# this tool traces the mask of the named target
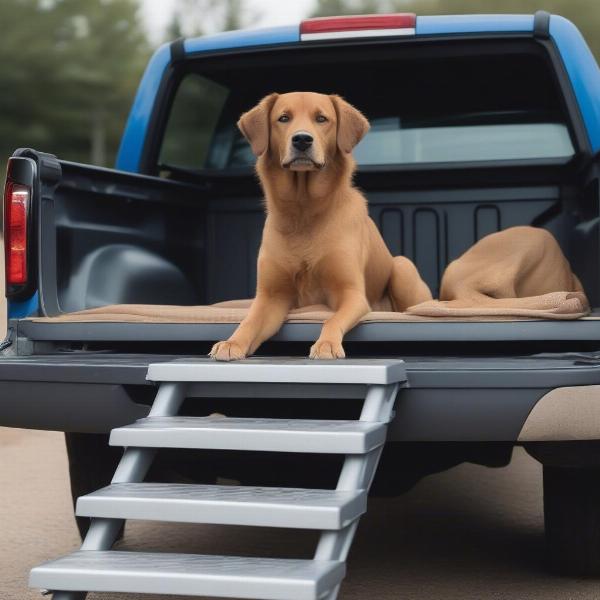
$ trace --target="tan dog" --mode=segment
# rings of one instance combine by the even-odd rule
[[[350,152],[369,130],[368,121],[360,112],[338,96],[304,92],[271,94],[240,118],[238,125],[258,158],[256,167],[265,196],[267,215],[259,254],[256,296],[247,316],[228,340],[215,344],[209,355],[218,360],[241,359],[253,353],[259,345],[278,331],[291,308],[324,303],[336,312],[324,325],[319,338],[310,350],[310,358],[331,359],[344,357],[342,338],[372,308],[402,310],[411,305],[431,299],[431,294],[412,263],[404,257],[392,257],[374,223],[368,215],[366,199],[351,183],[355,164]]]
[[[582,285],[574,274],[558,243],[551,233],[543,229],[527,226],[518,226],[485,236],[459,258],[449,264],[442,278],[440,298],[448,308],[494,307],[499,308],[533,308],[531,298],[558,291],[573,292],[584,292]]]

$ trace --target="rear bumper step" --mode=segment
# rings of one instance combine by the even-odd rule
[[[388,440],[395,442],[508,442],[517,440],[524,423],[539,399],[553,389],[562,387],[600,385],[600,353],[588,352],[529,356],[429,357],[405,357],[408,386],[401,385],[396,409],[397,417],[389,427]],[[115,354],[83,352],[17,357],[3,357],[0,361],[0,425],[16,427],[97,433],[106,433],[115,427],[131,423],[147,414],[148,405],[141,402],[152,397],[155,384],[145,378],[150,364],[175,358],[171,356],[145,354]],[[250,386],[246,383],[223,383],[207,382],[195,386],[195,398],[250,398],[270,416],[280,416],[280,403],[270,400],[282,397],[290,384],[278,383]],[[301,393],[310,388],[312,397],[316,397],[314,387],[319,387],[319,398],[362,398],[365,386],[349,384],[348,396],[333,395],[330,384],[292,384],[299,398],[310,397]],[[600,423],[596,439],[600,440]]]

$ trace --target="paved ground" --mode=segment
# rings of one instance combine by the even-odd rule
[[[350,574],[342,589],[341,600],[376,600],[470,599],[515,600],[590,600],[600,597],[600,582],[551,577],[543,571],[543,537],[540,486],[541,474],[538,465],[523,452],[517,451],[509,468],[493,470],[467,464],[421,482],[412,492],[399,499],[375,499],[370,502],[369,515],[361,524],[349,566]],[[78,540],[69,507],[66,459],[62,434],[58,433],[0,429],[0,599],[5,600],[26,600],[40,597],[37,592],[27,589],[26,578],[31,566],[76,548]],[[286,531],[207,526],[165,526],[146,523],[133,523],[128,528],[121,549],[180,550],[188,552],[280,555],[309,554],[314,538],[311,534]],[[93,595],[88,600],[133,600],[134,596],[113,594]],[[157,596],[143,596],[147,600]]]

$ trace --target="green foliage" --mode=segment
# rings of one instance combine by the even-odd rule
[[[317,0],[315,9],[310,16],[316,17],[331,16],[353,14],[364,14],[388,12],[393,12],[386,6],[388,3],[381,0]]]
[[[18,147],[30,147],[55,154],[64,159],[112,166],[126,119],[137,87],[152,50],[147,40],[139,13],[139,0],[0,0],[0,21],[2,28],[0,39],[0,78],[3,92],[0,96],[0,176],[9,155]],[[256,17],[246,0],[177,0],[172,19],[165,33],[167,39],[239,28],[252,22]]]
[[[184,35],[190,37],[225,31],[229,31],[246,27],[256,21],[258,14],[251,9],[247,0],[176,0],[173,20],[167,32],[171,39]]]
[[[0,20],[3,32],[0,38],[0,76],[3,92],[0,96],[0,154],[2,163],[16,147],[26,146],[54,153],[65,159],[112,164],[132,98],[150,53],[150,49],[139,20],[136,0],[1,0],[0,5]]]
[[[598,0],[318,0],[313,16],[326,16],[348,14],[359,14],[393,12],[413,12],[419,15],[465,14],[531,14],[540,9],[564,16],[574,22],[583,34],[597,59],[600,60],[600,13]]]

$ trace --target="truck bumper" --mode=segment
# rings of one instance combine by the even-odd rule
[[[600,359],[592,354],[579,355],[545,355],[503,358],[493,357],[469,358],[405,357],[409,386],[400,390],[396,406],[396,416],[390,428],[389,441],[410,442],[519,442],[600,439]],[[154,385],[145,379],[148,364],[173,359],[177,356],[92,353],[81,353],[0,358],[0,425],[17,427],[65,431],[102,433],[145,416],[156,391]],[[269,402],[268,397],[277,398],[277,389],[265,390],[258,402]],[[248,398],[247,392],[241,387],[232,393],[233,397]],[[213,403],[215,396],[207,384],[205,394]],[[222,410],[227,411],[226,399]]]

